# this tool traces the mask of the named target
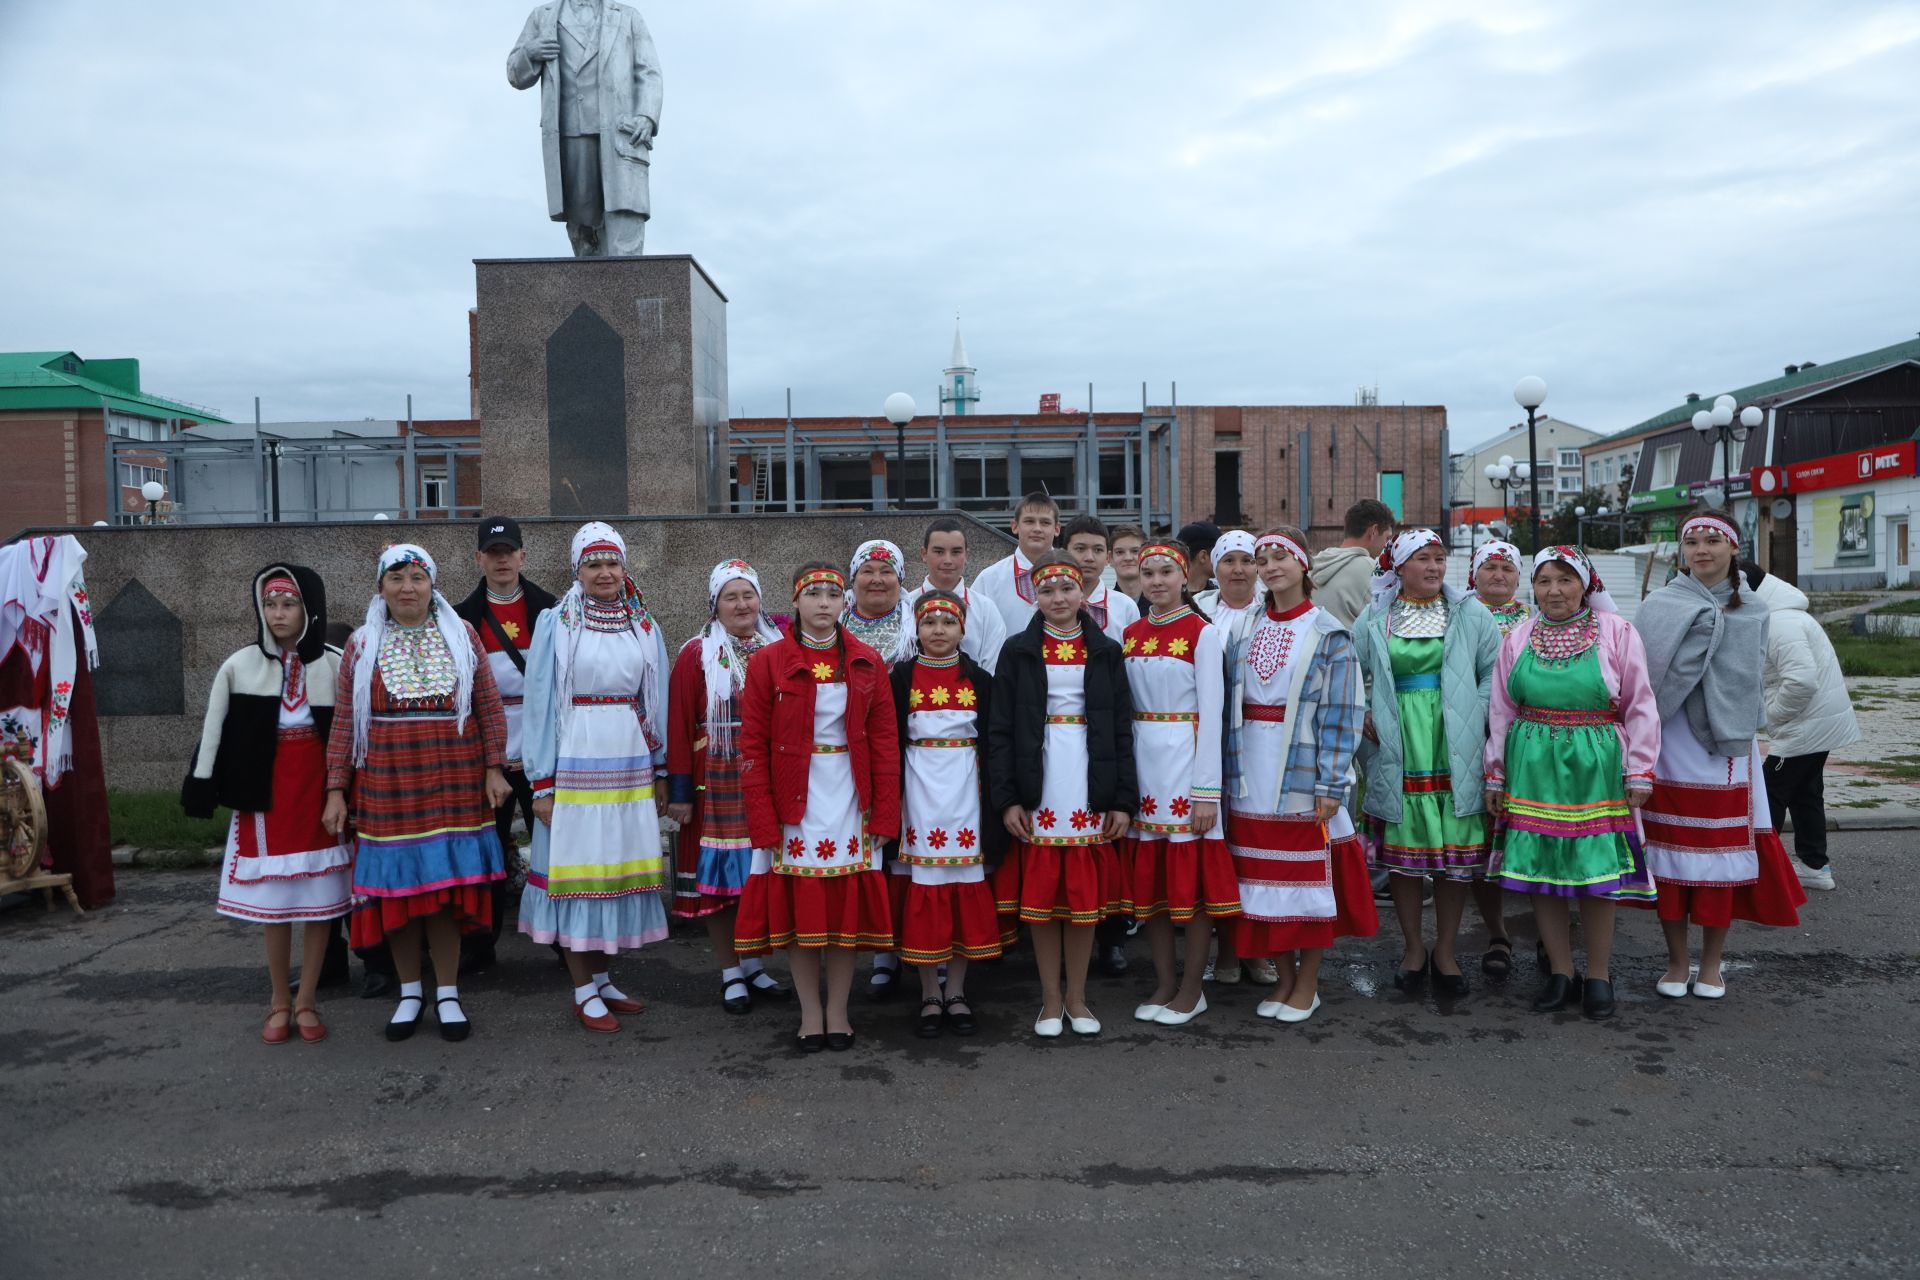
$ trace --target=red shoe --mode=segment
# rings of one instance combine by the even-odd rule
[[[606,995],[606,988],[602,987],[600,991],[600,998],[612,1012],[630,1014],[640,1014],[646,1012],[648,1005],[642,1000],[626,997],[615,998]]]
[[[261,1030],[261,1039],[265,1044],[276,1045],[287,1042],[292,1034],[291,1017],[291,1009],[286,1007],[275,1007],[270,1010],[269,1017]],[[281,1014],[289,1014],[289,1020],[276,1027],[273,1023],[274,1016]]]
[[[301,1039],[308,1043],[317,1043],[327,1038],[327,1029],[320,1017],[317,1008],[310,1007],[296,1010],[294,1014],[295,1025]],[[298,1021],[302,1015],[312,1015],[316,1021],[310,1025]]]
[[[590,1031],[601,1033],[612,1033],[620,1030],[620,1024],[610,1013],[597,1016],[586,1014],[584,1006],[585,1002],[576,1002],[576,1014],[582,1026]]]

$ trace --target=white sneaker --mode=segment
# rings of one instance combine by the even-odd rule
[[[1797,864],[1797,875],[1800,883],[1805,889],[1819,891],[1831,891],[1836,889],[1831,864],[1817,869]]]

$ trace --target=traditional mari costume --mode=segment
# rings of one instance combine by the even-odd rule
[[[1155,611],[1125,628],[1122,645],[1133,706],[1133,746],[1139,796],[1131,834],[1119,841],[1133,915],[1139,920],[1165,915],[1180,925],[1200,915],[1224,920],[1240,913],[1240,893],[1222,828],[1223,809],[1205,834],[1195,836],[1188,823],[1194,802],[1220,803],[1225,631],[1203,619],[1192,606],[1182,603],[1163,615]],[[1162,557],[1186,573],[1187,556],[1171,544],[1150,543],[1141,550],[1141,564]]]
[[[893,865],[908,875],[890,877],[890,884],[907,880],[896,918],[899,957],[909,964],[938,964],[957,957],[971,961],[1001,956],[1002,940],[993,892],[986,879],[985,861],[989,847],[1000,847],[993,827],[1002,827],[984,806],[984,747],[992,677],[958,653],[946,659],[915,658],[908,673],[895,673],[896,712],[904,720],[902,837]],[[935,598],[916,603],[915,619],[942,611],[967,624],[951,601]]]
[[[967,611],[961,651],[991,675],[995,669],[999,652],[1007,636],[1007,630],[998,608],[983,592],[972,590],[962,581],[952,591],[963,600]],[[928,577],[920,586],[905,596],[905,601],[911,608],[934,585]]]
[[[1440,873],[1453,881],[1483,878],[1490,851],[1489,824],[1485,813],[1458,814],[1454,800],[1442,678],[1448,633],[1458,604],[1450,589],[1427,601],[1402,594],[1398,570],[1425,545],[1445,545],[1432,530],[1414,529],[1399,534],[1382,555],[1382,569],[1371,585],[1374,605],[1362,619],[1362,626],[1385,604],[1386,655],[1393,680],[1402,758],[1401,817],[1384,823],[1376,841],[1376,865],[1391,872],[1422,876]]]
[[[1246,605],[1235,606],[1225,602],[1217,586],[1195,594],[1195,605],[1214,623],[1228,629],[1241,614],[1250,614],[1257,620],[1263,609],[1266,592],[1265,585],[1256,576],[1252,596]],[[1223,556],[1237,552],[1246,554],[1250,559],[1254,556],[1257,544],[1254,535],[1244,530],[1235,529],[1222,532],[1213,548],[1212,556],[1216,569]]]
[[[1490,540],[1479,547],[1472,555],[1467,582],[1468,587],[1493,616],[1503,637],[1531,615],[1532,610],[1516,596],[1503,604],[1495,604],[1477,593],[1476,578],[1480,570],[1488,561],[1497,559],[1504,560],[1518,571],[1522,554],[1514,544],[1498,540]]]
[[[848,590],[840,624],[849,634],[878,653],[888,668],[911,658],[915,651],[915,635],[910,603],[904,594],[904,558],[899,546],[884,539],[874,539],[860,544],[848,569]],[[877,563],[891,569],[903,589],[892,610],[878,618],[867,619],[857,608],[853,582],[860,568],[869,563]]]
[[[527,681],[525,760],[535,797],[554,799],[551,822],[535,822],[518,928],[538,943],[557,943],[566,951],[614,954],[665,938],[667,868],[655,802],[654,771],[665,759],[664,727],[667,713],[666,652],[659,629],[625,570],[625,543],[611,526],[595,521],[581,526],[571,542],[571,560],[577,579],[558,605],[536,621]],[[588,560],[619,560],[624,580],[620,599],[604,602],[587,594],[576,575]]]
[[[324,643],[326,624],[324,585],[317,573],[305,567],[273,564],[253,576],[250,592],[258,627],[257,641],[229,657],[215,676],[199,743],[182,790],[182,807],[192,817],[210,817],[220,804],[233,809],[215,908],[223,916],[259,923],[328,921],[346,915],[352,907],[352,850],[345,838],[328,833],[322,823],[327,791],[326,742],[332,724],[340,657]],[[271,599],[291,600],[303,608],[304,625],[291,650],[281,647],[266,623],[265,605]]]
[[[1360,669],[1349,630],[1309,599],[1283,612],[1269,608],[1236,621],[1228,635],[1225,701],[1227,720],[1227,831],[1242,907],[1233,946],[1241,957],[1274,957],[1293,950],[1325,949],[1341,936],[1372,936],[1379,929],[1364,848],[1344,807],[1323,824],[1315,811],[1321,797],[1344,801],[1353,781],[1352,763],[1364,722]],[[1285,535],[1269,534],[1257,540],[1259,549],[1279,549],[1308,567],[1306,548]]]
[[[1126,878],[1114,846],[1101,834],[1106,814],[1091,804],[1087,674],[1088,649],[1084,614],[1064,631],[1043,620],[1039,623],[1045,706],[1039,803],[1028,810],[1033,839],[1018,844],[996,874],[994,884],[997,910],[1024,923],[1059,923],[1090,927],[1109,916],[1127,913]],[[1079,576],[1075,566],[1053,562],[1032,573],[1034,587],[1056,576]],[[996,691],[1005,699],[1013,690],[1003,686]]]
[[[882,657],[839,627],[829,640],[814,640],[796,627],[789,636],[766,647],[750,666],[742,704],[742,737],[749,826],[756,847],[736,926],[736,949],[743,955],[758,955],[791,946],[889,951],[895,941],[878,839],[898,833],[899,761],[897,735]],[[845,589],[845,579],[833,569],[801,577],[795,595],[820,582]],[[804,753],[804,776],[793,766]]]
[[[72,887],[81,905],[88,909],[112,899],[115,894],[104,770],[94,705],[93,672],[99,664],[91,601],[81,569],[88,555],[73,535],[43,535],[0,546],[0,756],[21,759],[40,780],[49,829],[41,866],[74,877]]]
[[[358,837],[353,889],[360,906],[351,919],[351,944],[357,949],[377,945],[394,929],[449,908],[465,928],[483,928],[491,922],[490,883],[505,877],[502,853],[485,793],[485,770],[505,767],[505,717],[476,633],[435,589],[426,619],[414,628],[397,625],[377,590],[341,661],[327,760],[327,788],[350,792],[349,802]],[[425,549],[405,543],[388,547],[379,560],[376,582],[397,565],[418,564],[433,580],[438,570]]]
[[[1534,569],[1553,561],[1574,570],[1586,591],[1582,609],[1558,623],[1539,615],[1522,621],[1503,642],[1493,685],[1485,773],[1487,787],[1507,792],[1506,820],[1489,867],[1489,876],[1507,890],[1564,897],[1599,897],[1650,904],[1655,893],[1626,791],[1630,784],[1651,785],[1661,739],[1660,724],[1640,637],[1620,616],[1586,555],[1570,545],[1544,548],[1533,560]]]
[[[1770,819],[1760,775],[1757,728],[1765,722],[1763,691],[1758,676],[1764,662],[1767,623],[1765,605],[1748,594],[1737,611],[1724,607],[1735,588],[1738,569],[1710,590],[1683,573],[1646,598],[1637,617],[1661,720],[1660,748],[1649,802],[1641,810],[1649,866],[1657,885],[1660,918],[1691,921],[1707,928],[1728,928],[1735,919],[1776,926],[1794,925],[1806,897]],[[1697,515],[1683,524],[1680,537],[1697,528],[1714,528],[1738,548],[1739,531],[1719,517]]]
[[[1141,618],[1140,609],[1134,600],[1114,591],[1105,582],[1098,582],[1087,591],[1083,608],[1105,635],[1117,643],[1122,642],[1126,629]]]
[[[1037,611],[1036,600],[1032,579],[1033,564],[1017,547],[1012,554],[989,565],[977,575],[972,585],[975,593],[986,596],[994,606],[1003,624],[1006,636],[1010,638],[1023,632]]]

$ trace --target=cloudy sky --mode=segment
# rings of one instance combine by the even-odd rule
[[[1610,431],[1702,393],[1912,337],[1920,327],[1920,7],[1910,3],[1563,3],[1484,0],[1331,3],[976,0],[966,5],[844,0],[654,0],[643,4],[667,77],[648,249],[696,255],[729,296],[732,412],[813,414],[872,413],[897,388],[930,403],[959,312],[990,411],[1029,411],[1044,391],[1118,410],[1177,387],[1183,403],[1346,403],[1367,383],[1387,402],[1443,403],[1461,443],[1488,435],[1513,418],[1512,383],[1538,372],[1559,417]],[[270,419],[392,417],[466,416],[471,258],[566,254],[564,230],[545,219],[535,95],[509,89],[503,65],[529,0],[274,3],[0,0],[0,173],[0,347],[141,357],[148,388],[247,417],[258,394]]]

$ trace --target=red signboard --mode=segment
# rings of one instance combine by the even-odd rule
[[[1772,485],[1782,479],[1785,491],[1797,492],[1853,486],[1890,478],[1915,476],[1917,469],[1917,449],[1913,440],[1871,449],[1850,452],[1775,468],[1755,469],[1755,491],[1763,493],[1779,492]]]

